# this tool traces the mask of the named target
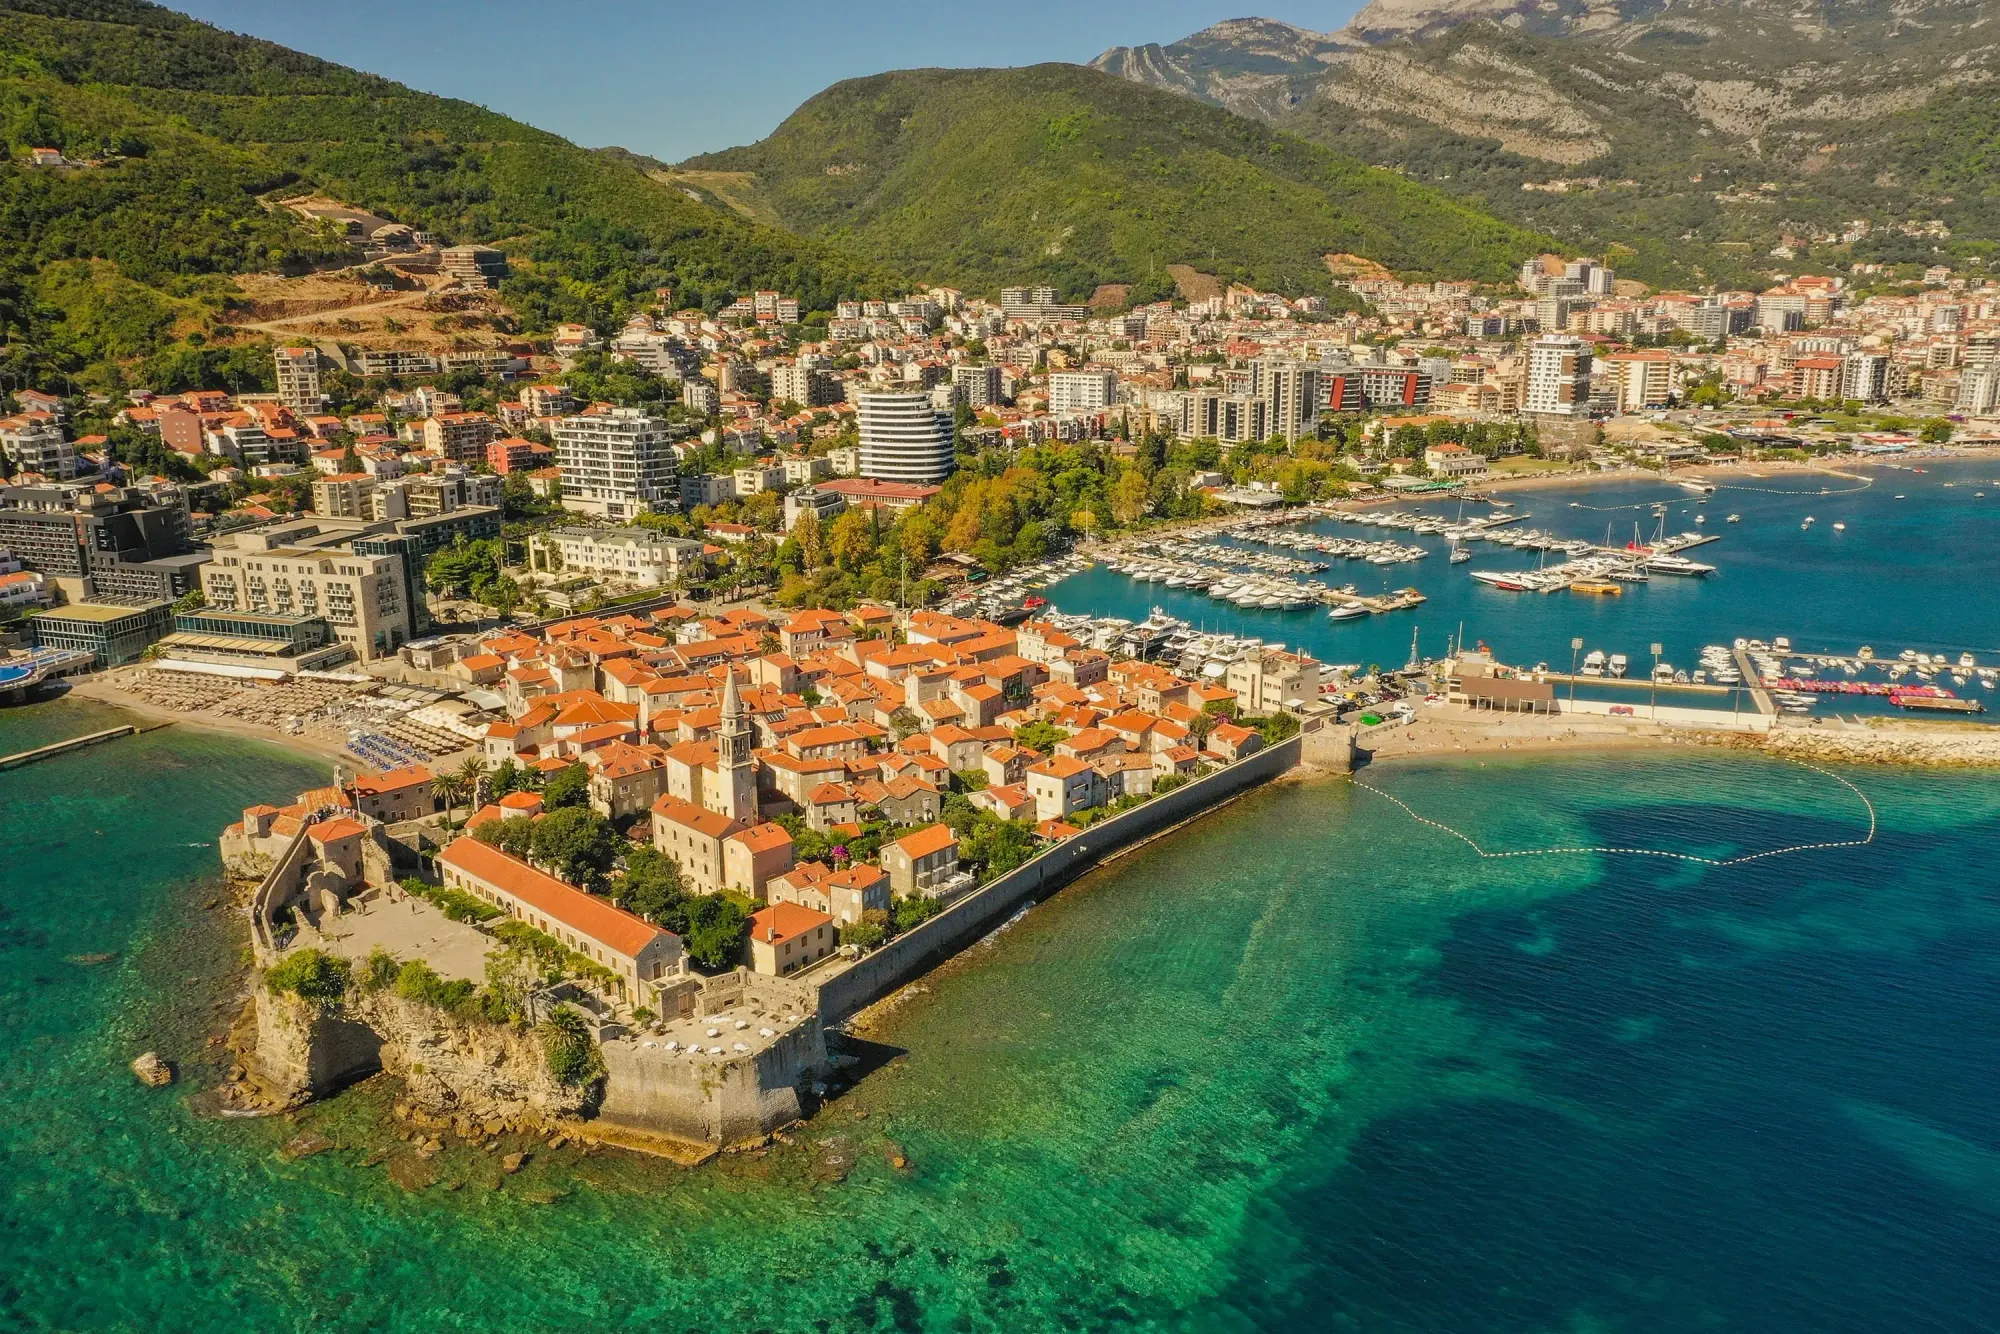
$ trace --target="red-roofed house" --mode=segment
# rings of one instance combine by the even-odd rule
[[[814,963],[830,954],[838,943],[834,917],[791,901],[768,904],[752,916],[750,935],[752,968],[757,973],[769,976],[784,976]]]
[[[355,810],[389,824],[434,814],[438,807],[430,788],[435,775],[421,764],[355,778],[350,786],[350,798]]]
[[[676,859],[691,890],[702,895],[718,892],[726,885],[724,841],[743,830],[741,823],[674,796],[661,797],[652,807],[653,841],[657,850]]]
[[[1101,804],[1101,776],[1082,760],[1071,756],[1055,756],[1029,767],[1026,774],[1028,790],[1035,800],[1037,817],[1039,821],[1062,820],[1077,812]]]
[[[882,847],[879,860],[889,877],[891,889],[898,896],[918,894],[941,898],[959,875],[958,841],[949,825],[937,824],[914,832]]]
[[[766,897],[766,886],[772,879],[789,871],[794,864],[794,844],[788,832],[777,823],[764,823],[729,836],[723,843],[724,880],[727,888],[761,899]]]
[[[511,917],[560,940],[563,944],[611,970],[617,979],[612,990],[619,998],[640,1004],[651,997],[653,983],[685,974],[687,965],[680,938],[608,903],[546,874],[477,839],[466,837],[454,841],[436,859],[444,883],[498,906]]]

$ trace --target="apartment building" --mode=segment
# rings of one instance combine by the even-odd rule
[[[617,522],[628,520],[658,508],[672,508],[679,503],[676,460],[667,423],[637,408],[596,405],[586,412],[559,420],[553,430],[556,464],[562,471],[564,507]]]
[[[319,413],[327,402],[322,387],[319,354],[315,348],[276,348],[274,355],[278,399],[286,408],[301,416]]]
[[[422,423],[421,442],[426,451],[454,462],[469,463],[485,461],[487,447],[499,434],[492,419],[484,413],[461,412],[431,416]]]
[[[1581,418],[1588,414],[1591,398],[1593,355],[1588,344],[1576,337],[1564,334],[1539,336],[1529,346],[1528,386],[1522,410],[1527,414],[1563,418]]]
[[[17,471],[38,473],[51,479],[66,480],[76,475],[77,461],[74,445],[67,440],[61,426],[53,417],[43,413],[29,413],[0,420],[0,453],[4,453]]]
[[[673,537],[651,529],[632,527],[606,529],[563,527],[535,534],[528,543],[529,568],[536,570],[590,575],[648,588],[665,586],[698,576],[704,566],[703,543]]]
[[[1004,384],[1001,367],[994,365],[959,365],[952,368],[952,384],[958,394],[959,400],[975,411],[1004,404]]]
[[[1049,412],[1056,414],[1089,414],[1102,412],[1116,404],[1118,397],[1118,379],[1115,372],[1079,371],[1053,372],[1049,378]]]
[[[948,415],[937,410],[928,393],[871,393],[857,395],[862,478],[913,484],[941,483],[955,468],[952,424]]]
[[[1642,350],[1603,357],[1609,400],[1618,413],[1638,413],[1668,406],[1672,392],[1672,354],[1657,350]]]

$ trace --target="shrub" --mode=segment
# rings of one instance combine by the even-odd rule
[[[321,1009],[337,1005],[352,981],[352,968],[348,961],[325,953],[314,947],[292,953],[270,968],[265,975],[265,984],[274,993],[291,993]]]
[[[396,983],[400,967],[399,962],[384,949],[378,946],[370,953],[362,968],[360,982],[364,990],[377,991]]]
[[[395,992],[403,998],[449,1012],[458,1013],[472,1009],[474,1013],[480,1013],[471,1006],[478,988],[471,981],[462,979],[448,981],[439,976],[429,965],[421,961],[413,960],[403,964],[396,975]]]
[[[883,943],[887,933],[882,924],[864,921],[847,925],[841,928],[839,934],[840,943],[844,946],[851,945],[863,949],[871,949]]]
[[[579,1087],[592,1082],[605,1074],[601,1054],[590,1038],[586,1021],[580,1012],[569,1006],[559,1006],[539,1028],[546,1066],[551,1077],[564,1087]]]
[[[907,931],[936,915],[943,907],[937,900],[918,895],[913,895],[895,901],[894,918],[898,931]]]

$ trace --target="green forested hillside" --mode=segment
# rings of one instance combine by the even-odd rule
[[[342,252],[271,200],[313,190],[457,240],[502,243],[520,262],[505,294],[531,328],[591,314],[601,323],[661,285],[689,303],[716,302],[757,285],[798,292],[812,308],[882,285],[881,274],[826,247],[748,223],[650,179],[638,168],[464,102],[438,98],[267,43],[222,32],[140,0],[0,0],[0,135],[8,161],[0,166],[0,320],[8,344],[0,372],[17,379],[100,370],[108,359],[144,355],[219,310],[234,272],[304,267]],[[103,165],[53,171],[22,166],[27,149],[41,145]]]
[[[1222,276],[1295,291],[1327,287],[1325,253],[1356,252],[1400,271],[1502,281],[1520,259],[1548,242],[1432,190],[1242,117],[1074,65],[1046,65],[1023,69],[905,71],[842,83],[812,99],[763,142],[682,164],[694,173],[745,173],[750,201],[796,231],[877,254],[905,271],[987,292],[1006,282],[1047,280],[1079,299],[1100,283],[1133,283],[1139,296],[1165,290],[1167,265],[1185,263]]]

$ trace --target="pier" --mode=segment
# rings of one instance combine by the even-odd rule
[[[46,759],[139,733],[141,729],[134,725],[128,724],[54,743],[26,751],[0,757],[0,771],[12,770]],[[157,726],[166,726],[171,724],[162,723]]]
[[[1764,683],[1763,678],[1744,648],[1734,648],[1732,652],[1737,668],[1743,679],[1744,687],[1749,690],[1759,712],[1768,715],[1776,715],[1778,711],[1776,704]]]

